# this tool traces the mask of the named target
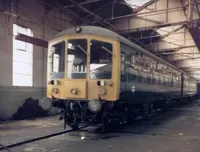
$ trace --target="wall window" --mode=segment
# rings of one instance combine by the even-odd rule
[[[33,84],[33,46],[32,44],[21,41],[15,39],[15,36],[19,33],[29,36],[33,36],[31,29],[22,27],[15,24],[13,24],[13,86],[32,86]]]

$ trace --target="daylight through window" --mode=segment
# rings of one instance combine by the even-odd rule
[[[32,44],[21,41],[15,39],[15,36],[19,33],[29,36],[33,36],[31,29],[22,27],[15,24],[13,26],[13,86],[32,86],[33,77],[33,46]]]

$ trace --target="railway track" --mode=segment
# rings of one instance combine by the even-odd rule
[[[69,130],[63,131],[47,135],[39,137],[34,138],[19,142],[11,144],[5,145],[0,144],[0,151],[5,150],[10,151],[8,152],[12,152],[8,149],[12,148],[26,144],[37,141],[46,139],[60,135],[68,133],[75,131],[76,130],[71,129]],[[172,108],[170,108],[166,110],[157,111],[147,115],[144,116],[146,117],[139,117],[133,120],[132,121],[131,125],[137,124],[137,123],[142,121],[146,121],[154,117],[159,115],[160,113],[164,113],[168,111],[172,111],[170,109]],[[84,126],[77,129],[80,130],[85,128],[88,126]],[[107,131],[105,132],[100,132],[103,133],[107,133]],[[110,130],[111,129],[108,129],[108,133]],[[87,130],[83,130],[86,132],[87,132]],[[121,126],[120,124],[118,127]],[[180,108],[180,105],[179,106]]]
[[[26,144],[37,141],[46,139],[60,135],[68,133],[75,131],[76,130],[71,129],[69,130],[63,131],[47,135],[39,137],[34,138],[19,142],[11,144],[5,145],[0,144],[0,151],[6,150],[10,152],[12,152],[8,149],[12,148]],[[82,126],[84,127],[81,127],[77,130],[82,129],[88,127],[86,126]]]

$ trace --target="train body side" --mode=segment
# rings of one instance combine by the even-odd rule
[[[183,91],[182,95],[185,96],[192,96],[196,95],[197,91],[197,84],[195,79],[190,77],[186,75],[183,75]]]
[[[179,98],[190,95],[196,95],[196,81],[193,79],[185,75],[180,72],[173,69],[145,55],[122,43],[120,44],[121,60],[121,71],[120,94],[120,100],[125,100],[132,104],[146,102],[159,101],[166,100],[170,100],[174,98]]]

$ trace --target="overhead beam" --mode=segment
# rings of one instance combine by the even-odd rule
[[[186,61],[191,60],[191,61],[196,59],[200,59],[200,56],[196,57],[189,57],[188,55],[188,57],[181,59],[177,59],[171,62],[175,63],[183,61]]]
[[[44,0],[41,2],[48,6],[52,8],[53,9],[60,11],[62,10],[62,12],[68,14],[73,17],[80,22],[84,23],[82,24],[88,24],[86,25],[90,24],[89,21],[86,20],[80,17],[76,14],[73,13],[70,8],[66,10],[62,9],[59,8],[52,5],[47,2],[45,2]]]
[[[191,48],[196,47],[196,45],[189,45],[187,46],[173,47],[163,48],[165,49],[159,49],[155,50],[156,54],[165,54],[165,51],[171,50],[178,51],[182,49]]]
[[[178,51],[182,49],[196,47],[196,45],[195,44],[191,45],[184,45],[186,46],[182,45],[182,46],[172,44],[162,43],[159,44],[158,42],[157,44],[150,48],[153,48],[151,50],[156,53],[162,53],[163,52],[164,54],[165,51],[172,50]],[[151,45],[147,46],[150,47],[150,46]]]
[[[103,1],[101,0],[86,0],[86,1],[78,3],[80,5],[84,5],[98,2]],[[71,8],[77,6],[76,4],[71,4],[73,5],[64,6],[63,9]]]
[[[38,38],[32,37],[22,34],[19,33],[15,38],[17,40],[24,41],[22,42],[30,43],[34,45],[40,46],[46,48],[48,47],[48,42],[44,40]]]
[[[181,7],[172,7],[174,8],[166,9],[159,9],[155,10],[155,9],[151,11],[141,12],[137,12],[139,13],[125,15],[112,18],[106,19],[106,21],[113,21],[111,22],[121,20],[128,18],[130,18],[134,17],[132,18],[139,16],[145,16],[143,17],[148,16],[160,14],[166,13],[168,11],[173,11],[171,12],[177,11],[181,11],[184,9]]]
[[[199,27],[197,26],[193,28],[189,28],[189,30],[193,39],[199,50],[200,50],[200,34]]]
[[[98,8],[97,9],[93,11],[93,13],[98,14],[98,11],[99,13],[101,9],[105,7],[109,4],[113,2],[110,1],[108,1],[106,2]],[[92,15],[89,14],[87,15],[82,18],[87,18]]]
[[[181,68],[183,71],[188,72],[192,72],[199,71],[200,73],[200,67],[198,68],[194,68],[190,67],[192,68]]]
[[[115,29],[114,25],[106,21],[96,14],[92,12],[75,1],[73,0],[69,0],[72,2],[76,5],[81,9],[92,16],[96,19],[102,22],[99,22],[99,25],[103,26],[111,30],[114,30]],[[143,46],[143,44],[136,40],[134,38],[127,34],[123,33],[127,38],[128,39],[131,41],[132,41],[136,42],[142,46]],[[118,34],[120,34],[119,32]]]
[[[178,32],[177,30],[169,31],[168,35],[162,37],[162,41],[153,42],[148,45],[148,47],[149,47],[155,52],[161,53],[166,51],[171,50],[177,51],[178,50],[185,49],[189,48],[196,47],[196,46],[192,37],[190,33],[186,28],[180,28],[184,26],[182,26],[177,29],[181,30],[181,33],[177,34]]]
[[[193,18],[193,14],[194,6],[194,0],[189,0],[189,5],[188,14],[188,18],[190,22]]]
[[[188,48],[182,49],[178,51],[171,51],[171,52],[169,51],[165,53],[165,52],[159,54],[157,55],[168,61],[169,62],[174,62],[183,61],[192,60],[199,59],[200,57],[200,52],[199,52],[197,47],[192,47],[194,48]]]
[[[141,11],[135,14],[130,14],[132,15],[120,17],[115,20],[108,19],[113,22],[116,28],[120,29],[119,33],[120,32],[129,32],[140,31],[156,29],[158,28],[170,26],[187,24],[188,22],[186,17],[185,16],[183,8],[181,5],[181,1],[177,0],[170,0],[168,6],[170,8],[167,8],[167,1],[169,0],[158,0],[157,3],[156,11]],[[192,18],[191,22],[197,22],[198,20],[198,16],[197,16],[194,11],[193,20]],[[158,24],[154,22],[149,21],[151,20],[157,21],[162,22],[164,22],[162,24]],[[153,8],[155,7],[152,3],[148,8]],[[144,19],[135,18],[137,17],[141,17]]]
[[[163,52],[155,53],[157,56],[173,56],[178,55],[178,56],[183,55],[200,55],[199,51],[198,53],[178,53],[175,51],[171,51],[173,52],[165,52],[161,53]],[[172,57],[170,57],[170,58],[171,58]]]
[[[116,32],[122,33],[126,32],[127,33],[141,31],[143,31],[157,29],[165,27],[180,25],[187,25],[188,23],[188,21],[177,21],[179,20],[176,21],[172,23],[156,24],[152,26],[144,25],[140,27],[138,27],[140,26],[136,27],[132,24],[129,25],[130,28],[129,29],[126,25],[124,28],[120,28],[123,29]],[[119,26],[115,24],[116,28],[117,27]],[[142,20],[139,20],[140,23]],[[194,20],[195,23],[197,20]]]
[[[154,3],[156,3],[157,0],[152,0],[148,2],[142,6],[141,6],[134,10],[135,13],[145,9],[148,10],[155,10],[153,9],[149,9],[148,6]]]
[[[196,7],[197,12],[200,19],[200,12],[199,7],[199,3],[197,1],[199,0],[195,0],[194,2]]]
[[[153,38],[166,37],[172,35],[176,35],[180,34],[189,33],[189,31],[185,32],[175,32],[162,35],[156,35],[146,36],[142,36],[142,33],[140,38],[135,38],[138,40],[144,39]],[[142,31],[141,30],[141,32],[142,32]]]
[[[190,67],[198,67],[200,64],[200,58],[191,60],[183,61],[185,60],[174,62],[172,63],[179,68]]]

